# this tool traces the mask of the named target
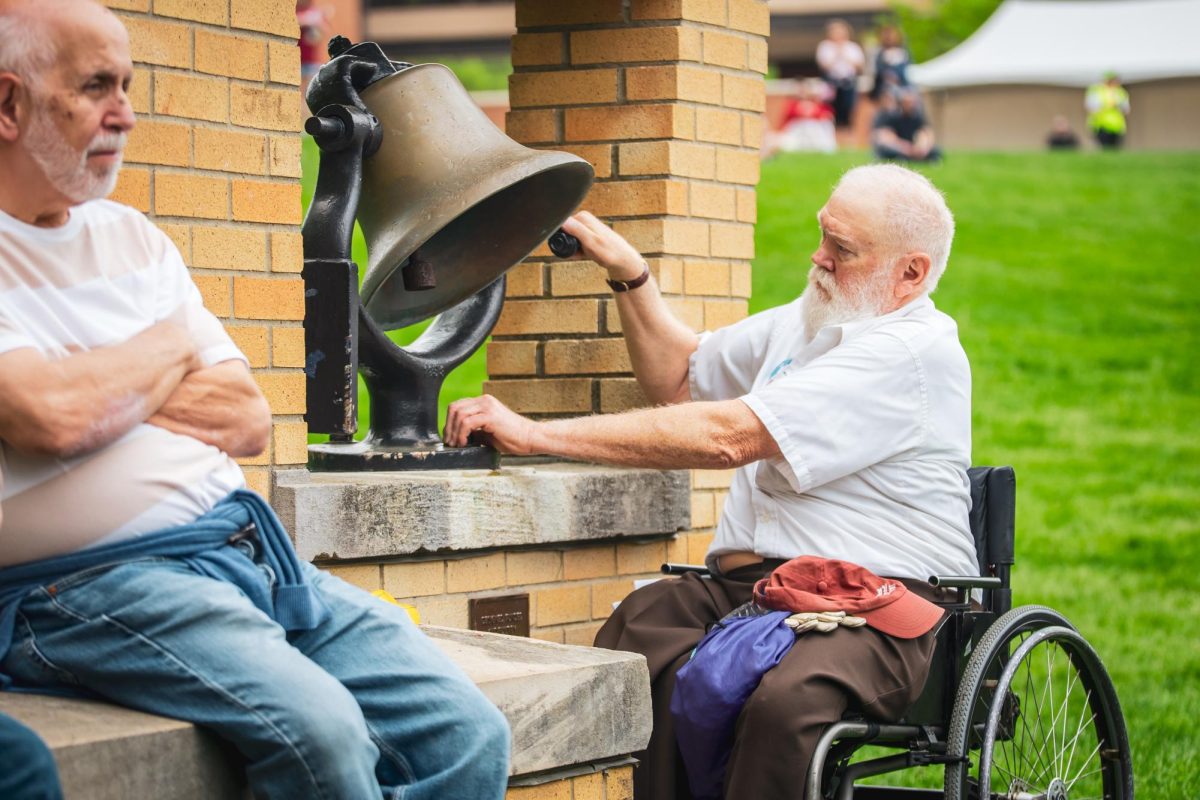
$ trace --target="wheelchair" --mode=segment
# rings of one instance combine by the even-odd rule
[[[849,714],[823,732],[811,762],[803,797],[807,800],[921,800],[944,797],[948,800],[1131,800],[1134,795],[1130,747],[1121,708],[1111,680],[1095,650],[1063,615],[1043,606],[1011,606],[1010,570],[1014,562],[1015,475],[1011,467],[973,467],[968,471],[972,500],[970,523],[981,576],[933,576],[930,583],[956,590],[938,636],[929,676],[919,700],[896,723],[884,723]],[[925,765],[944,765],[943,790],[855,784],[862,779]],[[851,763],[855,754],[868,744],[897,752]],[[665,574],[707,570],[691,566],[663,564]]]

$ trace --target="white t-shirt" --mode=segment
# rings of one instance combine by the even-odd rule
[[[970,464],[970,370],[953,321],[924,296],[885,316],[822,328],[810,343],[805,341],[799,301],[761,313],[704,337],[691,359],[689,381],[693,400],[742,399],[759,417],[780,448],[782,455],[737,469],[707,561],[711,569],[718,555],[747,550],[772,559],[812,555],[851,561],[880,575],[924,579],[936,574],[979,574],[968,520],[970,497],[966,471]]]
[[[123,342],[158,322],[171,319],[186,327],[195,339],[204,365],[244,358],[215,317],[207,311],[174,244],[139,212],[103,199],[72,207],[68,223],[56,228],[35,228],[0,211],[0,353],[32,347],[53,358]],[[190,522],[208,511],[230,491],[245,486],[241,469],[227,454],[196,439],[143,423],[107,446],[71,459],[26,455],[0,441],[0,497],[4,506],[0,529],[0,567],[55,555]]]
[[[855,78],[865,65],[865,58],[862,48],[856,43],[852,41],[838,42],[826,39],[819,43],[816,53],[816,61],[823,72],[831,79],[838,81],[845,81]]]

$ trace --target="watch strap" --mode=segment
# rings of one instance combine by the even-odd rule
[[[619,293],[626,292],[637,288],[643,285],[649,280],[651,273],[648,265],[644,261],[642,273],[637,277],[629,281],[606,279],[606,282],[613,291]]]

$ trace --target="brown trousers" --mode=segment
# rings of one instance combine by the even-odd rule
[[[811,633],[800,636],[778,666],[766,673],[739,716],[724,784],[726,800],[781,800],[803,796],[807,770],[822,730],[850,709],[879,721],[896,721],[922,692],[934,648],[934,631],[912,640],[896,639],[868,628],[840,629],[828,634]],[[758,564],[708,579],[690,573],[677,580],[662,580],[629,594],[596,636],[595,646],[640,653],[647,657],[652,689],[653,731],[647,750],[637,754],[642,763],[634,772],[635,800],[692,800],[676,744],[674,722],[668,708],[677,672],[711,624],[751,598],[753,584],[774,566]],[[904,580],[905,585],[930,600],[941,599],[928,583]]]

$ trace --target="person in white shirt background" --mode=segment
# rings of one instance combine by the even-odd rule
[[[866,61],[864,53],[860,45],[852,40],[853,31],[849,23],[838,18],[829,22],[826,29],[826,38],[819,43],[816,53],[816,60],[823,77],[834,90],[833,103],[836,127],[842,128],[850,125],[857,98],[857,77],[863,73]]]

